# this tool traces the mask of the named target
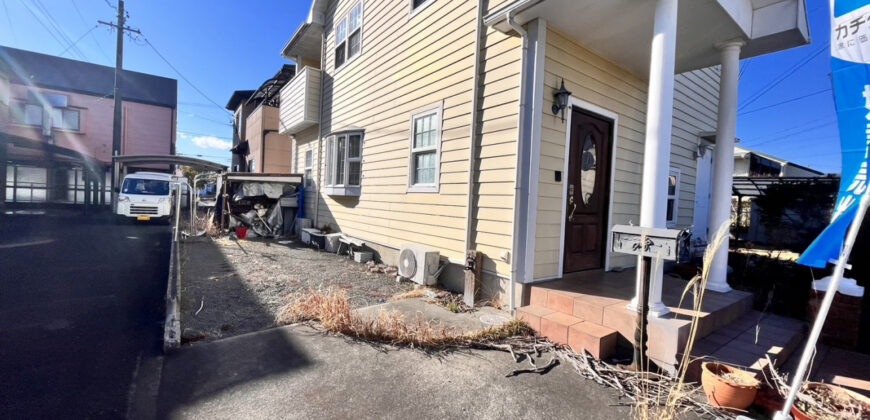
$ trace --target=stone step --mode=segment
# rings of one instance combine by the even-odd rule
[[[777,367],[782,365],[798,347],[806,333],[807,324],[803,321],[772,314],[766,314],[756,311],[750,311],[731,323],[717,330],[695,343],[692,353],[693,357],[704,357],[709,361],[714,360],[760,374],[769,370],[770,366],[768,359]],[[686,375],[691,380],[698,380],[700,376],[700,362],[694,362]]]
[[[536,305],[530,305],[518,308],[517,317],[527,323],[533,329],[541,335],[557,343],[571,346],[576,352],[585,349],[598,359],[608,358],[615,352],[617,340],[617,332],[612,329],[542,306]]]

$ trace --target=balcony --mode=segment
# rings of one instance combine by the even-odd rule
[[[320,122],[320,100],[321,70],[305,66],[290,82],[283,87],[280,93],[280,134],[293,135]]]

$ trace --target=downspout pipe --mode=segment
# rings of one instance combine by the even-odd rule
[[[518,133],[516,154],[517,158],[516,173],[514,184],[514,210],[512,240],[512,252],[510,257],[511,267],[509,297],[509,308],[511,315],[515,314],[516,309],[515,296],[515,291],[517,279],[522,271],[519,265],[519,261],[524,261],[524,255],[517,253],[522,244],[524,230],[520,222],[518,212],[522,208],[524,200],[524,193],[522,184],[523,170],[522,158],[525,154],[524,141],[525,127],[524,118],[527,106],[526,99],[528,48],[528,33],[514,20],[515,15],[510,14],[514,11],[510,10],[506,12],[506,23],[522,37],[522,51],[519,94],[518,121]]]
[[[483,14],[484,0],[478,0],[475,37],[474,64],[473,68],[472,87],[471,120],[469,140],[470,140],[469,151],[467,195],[467,204],[465,250],[468,251],[472,249],[473,243],[473,219],[474,183],[475,163],[477,151],[476,143],[479,112],[478,108],[479,104],[479,73],[481,56],[481,37],[483,30]]]
[[[317,166],[317,181],[314,187],[314,214],[308,217],[312,220],[313,227],[319,226],[318,222],[320,195],[322,190],[321,183],[325,178],[323,175],[323,164],[322,160],[323,152],[323,118],[325,83],[320,83],[319,111],[320,121],[318,125],[318,143]],[[321,55],[320,66],[321,74],[325,73],[325,57],[326,35],[324,31],[321,36]]]

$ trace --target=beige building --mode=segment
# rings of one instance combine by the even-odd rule
[[[233,171],[261,173],[290,173],[293,159],[291,138],[280,132],[279,109],[281,98],[279,92],[295,74],[295,65],[284,65],[275,76],[265,81],[256,91],[235,91],[228,102],[226,108],[234,113],[233,162]]]
[[[317,227],[329,224],[332,229],[367,242],[387,264],[395,264],[403,244],[420,244],[436,249],[449,264],[438,280],[449,288],[460,289],[466,249],[483,251],[484,293],[514,307],[528,304],[528,285],[588,271],[607,271],[636,265],[636,257],[609,252],[610,228],[618,223],[660,228],[690,228],[698,218],[725,220],[727,215],[694,212],[696,185],[725,174],[730,184],[736,112],[736,70],[739,60],[808,43],[804,1],[716,0],[648,0],[607,2],[566,0],[314,0],[308,19],[296,31],[281,53],[298,64],[297,75],[282,90],[281,130],[294,138],[293,172],[304,173],[314,181],[307,192],[305,212]],[[730,207],[730,185],[715,184],[711,206]],[[705,155],[713,165],[698,179],[698,161]],[[723,276],[711,285],[723,293],[729,290]],[[655,314],[659,304],[654,285],[651,302]],[[699,153],[704,145],[710,146],[710,154]]]

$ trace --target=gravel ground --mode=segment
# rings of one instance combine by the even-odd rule
[[[185,241],[181,249],[182,269],[181,291],[182,307],[181,321],[183,342],[206,341],[275,327],[275,315],[293,293],[315,289],[338,288],[346,290],[353,306],[362,307],[383,303],[395,294],[414,289],[409,282],[397,283],[393,277],[378,273],[369,273],[365,266],[344,257],[307,248],[298,242],[281,244],[273,240],[241,240],[197,238]]]

